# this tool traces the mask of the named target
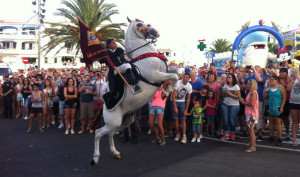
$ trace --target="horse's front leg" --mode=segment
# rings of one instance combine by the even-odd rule
[[[171,92],[172,92],[174,88],[177,83],[178,79],[178,75],[174,73],[167,73],[156,71],[154,71],[153,76],[156,76],[152,78],[152,82],[158,83],[159,82],[169,80],[171,79],[172,80],[172,84],[164,91],[167,97]]]

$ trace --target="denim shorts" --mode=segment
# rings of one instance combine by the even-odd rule
[[[75,102],[73,105],[69,105],[65,104],[65,109],[76,109],[77,108],[77,104]]]
[[[31,101],[31,97],[29,96],[25,99],[24,100],[24,108],[29,108],[30,103]]]
[[[197,133],[200,134],[201,132],[201,124],[197,124],[193,123],[192,126],[192,131],[193,133]]]
[[[23,97],[17,97],[17,101],[23,101]]]
[[[206,118],[208,123],[214,123],[214,121],[215,115],[207,115]]]
[[[43,113],[43,108],[41,107],[32,107],[30,111],[33,115],[34,114]]]
[[[184,116],[184,112],[186,107],[186,103],[184,102],[176,102],[176,105],[178,110],[178,114],[177,115],[174,111],[174,107],[172,105],[173,119],[179,119],[177,118],[184,120],[186,119],[186,116]]]
[[[164,107],[152,106],[151,105],[149,112],[149,114],[157,115],[158,114],[164,114],[164,110],[165,108]]]
[[[64,114],[65,116],[65,109],[64,111],[65,107],[65,101],[59,101],[59,115],[63,116]]]

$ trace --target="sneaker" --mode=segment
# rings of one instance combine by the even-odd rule
[[[148,129],[150,130],[146,133],[149,135],[151,135],[151,129]]]
[[[224,135],[219,139],[224,140],[229,140],[229,135],[226,134]]]
[[[203,137],[202,133],[200,136],[200,139],[204,138]]]
[[[50,128],[50,124],[48,122],[47,124],[47,128]]]
[[[233,132],[230,137],[230,138],[233,142],[235,140],[235,136]]]
[[[181,139],[181,143],[186,144],[187,143],[187,139],[186,136],[183,136],[182,141]]]
[[[162,147],[166,145],[166,141],[164,140],[160,142],[160,146]]]
[[[194,137],[193,137],[191,141],[192,143],[196,142],[196,139],[198,138]],[[200,139],[200,138],[199,137],[199,139]]]
[[[201,141],[201,139],[199,138],[197,138],[197,143],[200,143]]]
[[[42,128],[43,129],[45,129],[46,125],[47,124],[43,123]]]
[[[88,131],[91,133],[95,132],[91,129]]]
[[[41,127],[40,132],[44,132],[44,131]]]
[[[63,122],[62,124],[61,122],[58,128],[58,129],[62,129],[64,126]]]
[[[55,125],[55,121],[52,121],[51,124],[54,125]]]
[[[81,134],[85,131],[79,131],[78,134]]]
[[[26,116],[25,115],[24,120],[28,120],[28,117]]]
[[[32,130],[30,129],[28,129],[27,132],[28,133],[32,132]]]
[[[70,134],[75,134],[74,130],[72,128],[70,132],[72,133]]]
[[[181,134],[177,133],[175,138],[174,141],[179,141],[180,137],[180,135]]]

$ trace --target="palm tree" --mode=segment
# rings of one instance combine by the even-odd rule
[[[268,44],[269,52],[274,54],[274,51],[278,48],[278,44],[274,43],[268,43],[267,46]]]
[[[211,45],[214,47],[210,47],[209,50],[210,52],[221,53],[229,51],[233,50],[232,49],[232,44],[228,41],[225,39],[218,39],[214,41],[213,41]]]
[[[125,23],[112,23],[111,18],[112,15],[118,14],[118,11],[115,4],[108,4],[103,2],[106,0],[63,0],[62,3],[69,8],[58,8],[56,13],[54,15],[60,16],[65,18],[71,22],[65,23],[50,23],[51,27],[45,29],[43,37],[49,37],[50,39],[48,43],[43,47],[43,51],[46,51],[46,54],[52,50],[57,47],[59,48],[57,53],[63,49],[67,49],[71,50],[76,49],[76,56],[80,49],[80,34],[78,20],[79,16],[82,20],[94,33],[100,41],[105,41],[109,38],[114,38],[118,42],[124,46],[124,39],[125,33],[121,28],[125,26]]]

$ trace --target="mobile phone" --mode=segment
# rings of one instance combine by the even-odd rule
[[[251,69],[251,66],[246,66],[246,69],[249,69],[247,70]]]

